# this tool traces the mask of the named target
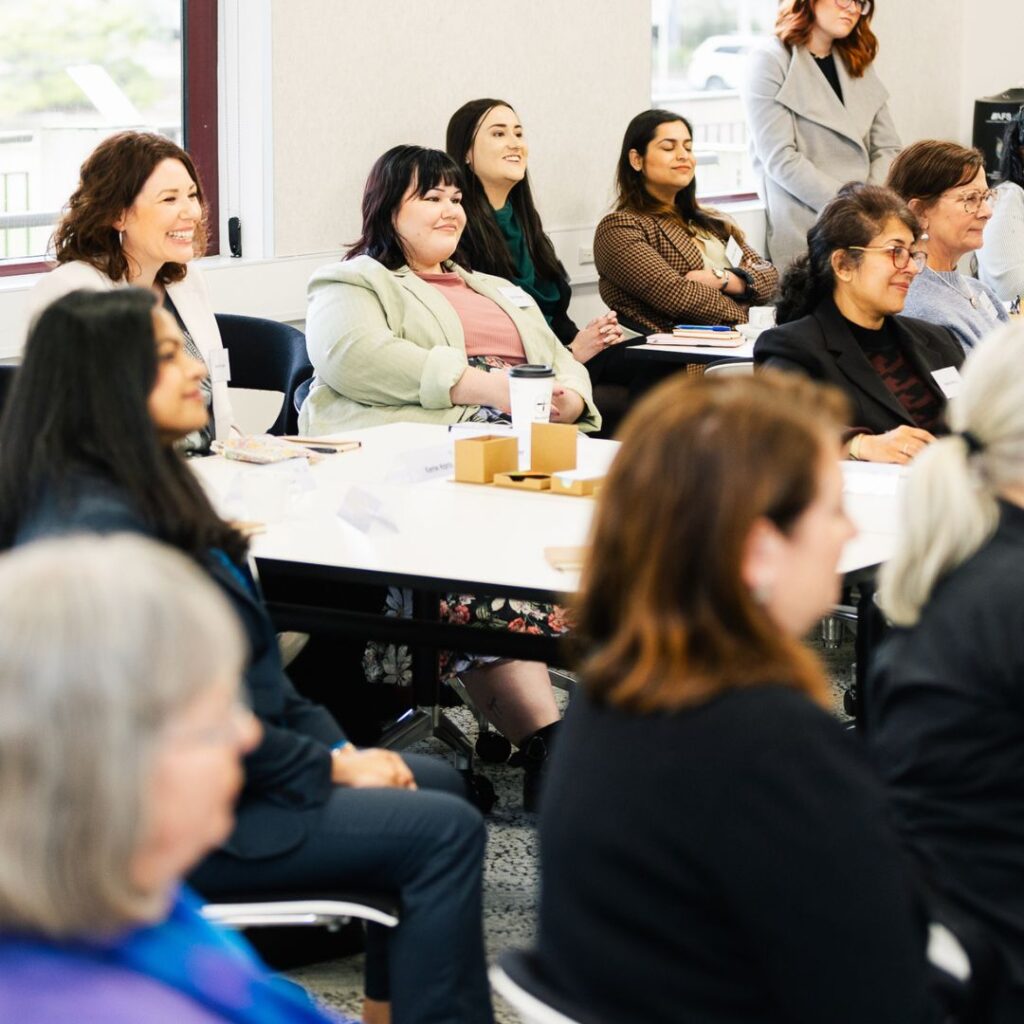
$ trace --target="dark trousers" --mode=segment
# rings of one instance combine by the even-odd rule
[[[281,856],[247,861],[219,852],[207,858],[188,880],[207,899],[229,899],[233,893],[260,890],[367,888],[399,895],[402,921],[394,930],[371,924],[367,929],[366,993],[371,999],[390,1000],[394,1024],[488,1024],[493,1021],[483,946],[481,892],[482,861],[486,837],[482,816],[466,801],[463,780],[449,765],[428,756],[404,755],[419,785],[419,790],[336,788],[325,805],[309,812],[308,837],[301,846]]]

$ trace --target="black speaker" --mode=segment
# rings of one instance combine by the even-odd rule
[[[1024,103],[1024,87],[1016,87],[994,96],[977,99],[974,106],[973,145],[984,153],[986,170],[990,185],[999,184],[998,168],[1002,150],[1002,142],[1006,127]]]

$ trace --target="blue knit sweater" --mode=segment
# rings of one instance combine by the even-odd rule
[[[967,352],[999,323],[1008,320],[1008,315],[994,291],[977,280],[963,275],[956,271],[940,272],[926,267],[912,282],[903,311],[904,315],[918,318],[948,328]]]

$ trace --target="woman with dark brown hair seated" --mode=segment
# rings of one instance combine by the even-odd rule
[[[586,644],[581,691],[566,718],[540,815],[542,889],[537,964],[584,1020],[679,1024],[919,1024],[934,1020],[926,992],[925,924],[912,898],[910,878],[878,785],[827,708],[830,699],[821,666],[799,640],[838,597],[837,559],[854,529],[843,511],[839,437],[843,411],[836,393],[796,377],[767,374],[758,378],[672,379],[648,396],[623,425],[622,445],[599,500],[578,610],[580,639]]]

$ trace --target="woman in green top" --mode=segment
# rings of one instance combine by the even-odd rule
[[[467,167],[462,201],[468,218],[458,249],[474,270],[508,278],[538,304],[552,330],[580,363],[586,365],[593,382],[629,384],[630,380],[622,349],[614,349],[624,339],[614,310],[594,319],[580,330],[567,313],[571,295],[569,283],[535,207],[527,174],[528,148],[521,123],[510,105],[498,99],[477,99],[464,104],[450,119],[447,130],[446,149],[451,157]]]

